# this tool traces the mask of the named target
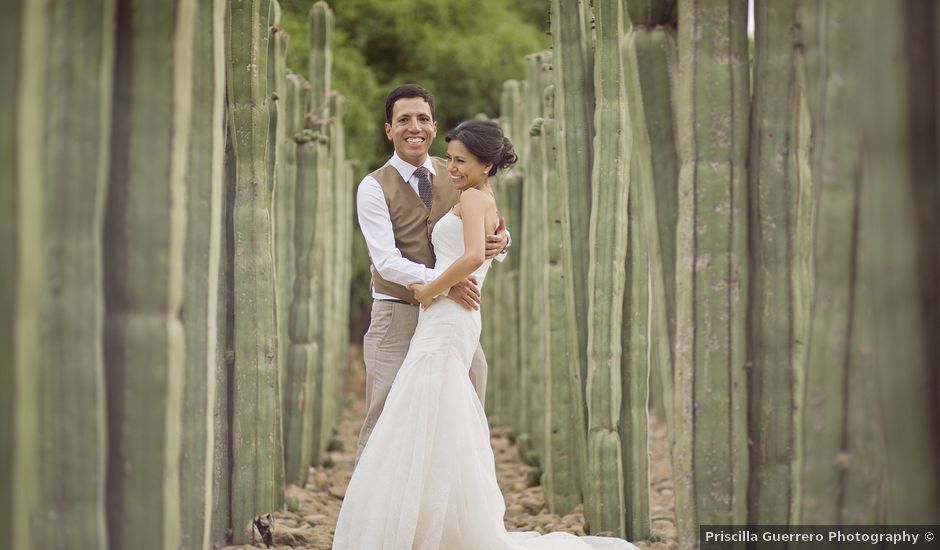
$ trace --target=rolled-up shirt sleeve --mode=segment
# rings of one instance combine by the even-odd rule
[[[402,285],[417,284],[427,284],[439,275],[439,272],[422,264],[404,258],[395,243],[394,233],[390,215],[384,195],[377,181],[372,176],[366,176],[360,183],[357,190],[357,215],[361,231],[365,239],[372,264],[384,280]]]

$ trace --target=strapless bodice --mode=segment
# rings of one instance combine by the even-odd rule
[[[464,237],[462,220],[450,210],[435,224],[431,239],[436,258],[435,269],[444,271],[461,256],[464,254]],[[484,279],[493,260],[487,260],[472,274],[477,278],[477,287],[482,288]]]

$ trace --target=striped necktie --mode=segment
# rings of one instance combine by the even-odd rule
[[[414,173],[418,180],[419,196],[425,205],[430,209],[432,202],[432,183],[429,170],[425,167],[422,166],[417,168]]]

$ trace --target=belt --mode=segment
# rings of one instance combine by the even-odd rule
[[[395,299],[379,299],[379,301],[382,301],[394,303],[408,305],[412,306],[416,306],[418,304],[413,304],[409,302],[403,300]]]

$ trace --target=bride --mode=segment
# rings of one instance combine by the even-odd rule
[[[481,331],[481,315],[441,296],[448,288],[474,274],[481,288],[491,260],[484,260],[485,235],[495,233],[499,216],[488,177],[517,161],[512,145],[494,122],[471,121],[462,123],[447,135],[447,168],[460,195],[459,203],[436,223],[431,237],[440,276],[426,285],[410,285],[422,307],[408,354],[395,379],[382,412],[349,483],[335,531],[332,550],[636,550],[634,545],[620,539],[576,536],[565,533],[506,533],[503,522],[505,505],[497,483],[487,421],[482,406],[467,374]]]

